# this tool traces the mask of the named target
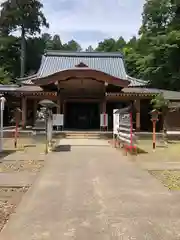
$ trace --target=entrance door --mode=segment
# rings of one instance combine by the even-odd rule
[[[67,129],[71,129],[78,130],[76,129],[87,130],[92,130],[99,129],[100,124],[99,113],[99,104],[97,103],[75,103],[69,102],[66,107],[65,126]]]

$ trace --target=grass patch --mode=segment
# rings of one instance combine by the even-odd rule
[[[157,179],[161,181],[164,186],[171,190],[180,190],[180,170],[149,170],[150,174],[157,178]]]

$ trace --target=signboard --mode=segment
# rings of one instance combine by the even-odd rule
[[[108,127],[108,114],[104,113],[102,114],[100,114],[100,127]]]
[[[64,126],[64,114],[53,114],[53,126]]]
[[[130,105],[129,107],[117,110],[116,112],[115,110],[115,114],[119,114],[119,124],[118,133],[118,137],[121,141],[126,143],[128,146],[132,147],[134,145],[135,141],[135,136],[133,132],[132,112],[132,109]]]
[[[119,115],[120,117],[119,113],[115,113],[119,110],[118,109],[114,109],[113,112],[113,134],[117,135],[118,133],[119,126],[120,122],[120,120]]]

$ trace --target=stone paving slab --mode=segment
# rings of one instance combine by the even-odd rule
[[[77,139],[71,138],[73,139],[68,138],[68,139],[66,138],[64,138],[60,140],[59,143],[60,145],[64,145],[79,146],[109,146],[109,144],[107,140],[91,139],[81,138],[83,139]]]
[[[17,161],[22,160],[26,161],[33,160],[42,161],[45,159],[45,155],[43,152],[42,154],[38,153],[34,153],[32,152],[28,153],[21,151],[23,152],[19,151],[16,151],[18,152],[15,152],[1,159],[0,160],[1,161]]]
[[[123,156],[120,152],[108,146],[102,147],[103,141],[96,146],[98,147],[84,146],[85,147],[73,145],[69,152],[51,153],[48,156],[44,167],[32,187],[24,196],[14,215],[12,215],[8,223],[0,234],[0,239],[5,240],[60,240],[74,239],[81,240],[133,240],[180,240],[180,195],[169,191],[156,179]]]
[[[0,187],[19,187],[31,185],[35,179],[36,175],[35,173],[21,172],[17,172],[15,173],[0,173]]]

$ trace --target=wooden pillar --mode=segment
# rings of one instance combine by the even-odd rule
[[[106,113],[106,99],[102,99],[104,100],[101,102],[101,113]]]
[[[59,97],[58,96],[57,103],[58,106],[57,107],[57,114],[61,114],[61,101]]]
[[[36,121],[37,107],[38,103],[37,100],[34,100],[33,107],[33,125],[34,125]]]
[[[60,81],[58,81],[58,85],[57,86],[58,90],[57,99],[57,106],[58,104],[57,110],[57,114],[61,114],[61,104],[60,91]]]
[[[27,100],[25,96],[23,96],[21,102],[22,100],[22,128],[25,128],[26,126],[27,111]]]
[[[65,114],[66,110],[66,103],[67,102],[63,101],[62,108],[62,114],[66,115]]]
[[[100,114],[103,114],[106,113],[106,99],[105,98],[100,102]],[[108,126],[107,126],[107,128],[105,127],[99,126],[102,127],[100,130],[106,131],[105,130],[107,130]],[[108,125],[108,122],[106,124]],[[106,121],[105,119],[104,121]],[[103,117],[104,118],[104,117]],[[108,121],[108,120],[107,120]]]
[[[135,100],[136,116],[136,131],[140,131],[141,127],[140,120],[140,99],[136,99],[138,100]]]

